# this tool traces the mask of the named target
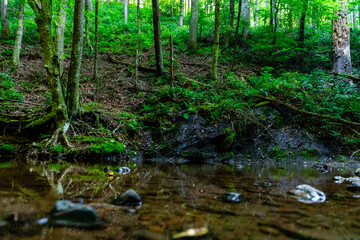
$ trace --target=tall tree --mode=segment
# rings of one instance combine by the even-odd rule
[[[8,23],[7,9],[8,1],[6,0],[1,0],[1,23],[2,33],[1,37],[4,39],[5,39],[10,35],[9,22]]]
[[[230,43],[230,39],[233,26],[235,11],[235,0],[230,0],[229,13],[229,23],[228,23],[226,35],[225,40],[225,46],[228,47]]]
[[[91,12],[93,11],[92,2],[91,0],[85,0],[85,39],[86,37],[85,45],[89,47],[91,52],[93,51],[93,50],[90,39],[89,28],[89,12]]]
[[[159,0],[152,0],[153,17],[154,37],[155,48],[156,66],[157,74],[159,75],[163,75],[164,73],[163,58],[161,46],[161,39],[160,28],[159,9]]]
[[[55,34],[55,40],[56,46],[55,48],[58,55],[60,67],[60,73],[59,71],[60,76],[62,76],[64,67],[64,35],[66,22],[66,18],[67,0],[62,0],[58,2],[57,12],[57,16]]]
[[[305,31],[305,25],[306,15],[308,7],[308,0],[304,0],[303,2],[301,14],[300,20],[299,33],[299,47],[303,48],[304,47]]]
[[[68,83],[68,92],[66,100],[67,101],[68,113],[69,117],[74,118],[79,114],[80,108],[80,102],[79,79],[81,65],[82,53],[83,42],[84,18],[84,4],[86,0],[75,0],[74,20],[73,33],[73,37],[71,57],[71,62],[69,70]]]
[[[231,64],[230,69],[230,71],[232,71],[235,64],[236,55],[238,43],[238,37],[240,24],[241,12],[242,2],[243,1],[239,0],[238,9],[239,9],[238,11],[237,20],[235,36],[235,41],[233,55]]]
[[[17,68],[21,65],[20,58],[20,53],[22,41],[23,33],[24,12],[25,1],[26,0],[21,0],[19,1],[18,16],[18,21],[17,32],[14,46],[12,60],[12,65],[16,68]]]
[[[259,0],[255,0],[255,4],[254,15],[254,27],[257,27],[258,23],[258,19],[259,5]]]
[[[95,45],[94,68],[94,79],[96,83],[98,80],[98,46],[98,14],[99,4],[99,0],[95,0]]]
[[[184,0],[180,0],[180,10],[179,23],[181,29],[183,26],[184,10]]]
[[[242,6],[243,25],[242,34],[242,38],[244,42],[246,42],[249,36],[250,22],[250,10],[248,0],[241,0],[243,1]]]
[[[198,21],[198,0],[191,0],[191,13],[189,31],[189,37],[188,48],[189,50],[193,50],[197,49],[197,39]]]
[[[128,22],[128,10],[129,0],[124,0],[124,23],[127,24]]]
[[[141,25],[140,10],[140,1],[142,0],[137,0],[137,19],[138,41],[138,49],[140,55],[141,49]]]
[[[343,0],[342,5],[342,9],[335,11],[335,17],[333,21],[332,27],[333,47],[333,71],[337,73],[342,73],[351,74],[352,70],[351,58],[350,51],[350,31],[347,12],[348,10],[347,2]]]
[[[220,17],[220,0],[215,0],[215,24],[214,37],[212,55],[211,74],[211,78],[216,81],[218,80],[217,65],[218,65],[219,45],[219,37]]]
[[[70,125],[70,119],[85,109],[80,106],[79,99],[79,79],[78,79],[81,60],[81,53],[83,33],[83,17],[85,0],[75,0],[74,18],[73,45],[70,70],[69,73],[69,81],[66,92],[60,79],[60,67],[59,58],[56,49],[56,43],[52,34],[53,4],[53,0],[44,0],[40,2],[37,0],[27,0],[35,15],[35,21],[38,27],[37,30],[39,34],[44,57],[44,66],[46,70],[52,99],[52,111],[40,119],[33,122],[27,125],[26,128],[42,125],[53,119],[55,122],[55,129],[47,144],[56,145],[60,136],[63,140],[65,145],[71,147],[66,137],[66,133]]]

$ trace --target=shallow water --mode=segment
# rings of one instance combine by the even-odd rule
[[[101,170],[106,166],[115,167],[108,164],[60,163],[19,159],[0,158],[0,219],[4,219],[15,213],[20,219],[9,228],[0,228],[0,239],[171,239],[174,234],[188,229],[205,227],[209,230],[207,234],[195,239],[360,239],[360,199],[355,197],[355,193],[347,190],[347,183],[338,184],[334,182],[333,177],[339,175],[346,177],[352,176],[355,169],[329,167],[325,173],[311,166],[315,163],[274,165],[265,163],[255,164],[244,162],[233,165],[210,165],[138,164],[129,174],[109,180]],[[102,223],[101,229],[82,229],[46,226],[38,226],[35,221],[48,215],[55,203],[60,198],[76,202],[82,198],[85,204],[91,204],[97,211]],[[288,193],[299,184],[308,184],[326,193],[326,201],[322,203],[305,204],[298,201]],[[141,208],[136,210],[111,205],[108,201],[131,188],[138,192],[144,202]],[[237,204],[224,202],[221,197],[224,192],[241,192],[246,200]],[[127,166],[126,162],[118,165]]]

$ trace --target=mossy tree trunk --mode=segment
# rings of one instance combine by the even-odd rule
[[[219,45],[219,39],[220,15],[220,0],[215,0],[215,28],[214,33],[213,50],[212,55],[211,74],[211,78],[216,81],[218,80],[217,65],[218,65]]]
[[[191,13],[189,31],[189,37],[188,48],[189,50],[193,50],[197,49],[197,38],[198,20],[198,0],[192,0],[191,3]]]
[[[71,62],[69,72],[68,85],[67,92],[68,90],[67,98],[67,102],[69,117],[73,118],[79,114],[80,106],[79,78],[81,65],[82,53],[83,40],[84,18],[84,10],[85,0],[75,0],[74,21],[73,37],[71,57]]]
[[[59,1],[59,4],[57,12],[57,20],[55,34],[56,50],[59,58],[60,64],[60,76],[62,76],[64,67],[64,35],[66,22],[66,18],[67,0],[63,0]]]
[[[124,0],[124,23],[127,24],[128,22],[128,10],[129,0]]]
[[[10,34],[9,24],[8,20],[7,7],[8,0],[1,0],[1,23],[2,33],[1,37],[4,39],[8,39],[7,38]]]
[[[52,22],[52,16],[53,0],[41,1],[41,5],[42,6],[38,5],[38,1],[34,0],[27,0],[33,10],[35,14],[35,21],[37,25],[37,30],[39,34],[43,51],[44,57],[44,67],[47,73],[49,86],[52,98],[52,114],[56,124],[56,129],[53,134],[51,138],[48,142],[48,144],[56,144],[58,138],[61,134],[65,139],[65,133],[67,132],[69,125],[69,121],[63,88],[60,79],[60,68],[59,59],[56,50],[55,45],[56,45],[53,37],[51,24]],[[41,123],[41,118],[38,122]],[[45,120],[48,117],[44,117]]]
[[[16,68],[20,67],[21,64],[20,59],[20,53],[22,41],[23,33],[24,12],[25,1],[26,0],[21,0],[19,1],[18,16],[18,21],[17,32],[14,46],[12,60],[12,65]]]
[[[52,100],[52,111],[44,117],[33,122],[26,126],[27,128],[42,125],[52,119],[54,120],[56,125],[53,133],[47,144],[56,145],[60,136],[63,139],[64,143],[67,147],[71,147],[66,137],[66,133],[70,125],[70,118],[74,118],[80,112],[79,76],[82,53],[83,26],[84,16],[84,10],[85,0],[75,0],[73,40],[72,55],[69,73],[68,85],[66,91],[63,87],[60,76],[60,59],[58,55],[57,43],[54,36],[52,27],[53,9],[53,0],[44,0],[39,2],[38,0],[27,0],[33,10],[35,15],[35,20],[40,38],[44,57],[44,68],[46,69]],[[65,92],[67,92],[67,96],[66,98]]]

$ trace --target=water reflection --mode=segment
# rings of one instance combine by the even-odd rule
[[[203,239],[356,239],[360,234],[360,199],[354,197],[354,192],[348,191],[346,183],[338,184],[333,181],[334,176],[350,177],[354,169],[327,168],[327,173],[316,168],[300,165],[288,165],[254,164],[240,163],[233,165],[181,165],[165,164],[137,166],[129,174],[118,176],[110,180],[102,170],[107,166],[114,170],[121,166],[126,166],[125,162],[115,166],[104,164],[75,164],[43,161],[39,162],[31,161],[26,164],[24,159],[0,159],[0,219],[8,219],[12,216],[21,216],[21,221],[6,230],[0,226],[2,239],[169,239],[185,232],[206,229],[206,233],[197,237]],[[76,202],[81,199],[95,208],[103,224],[103,229],[95,229],[91,230],[42,226],[35,226],[34,221],[48,216],[58,199],[67,199]],[[290,190],[301,184],[308,184],[325,193],[326,201],[322,203],[308,204],[299,202],[288,194]],[[134,189],[141,197],[143,205],[135,211],[129,211],[129,207],[116,206],[111,204],[114,198],[119,196],[129,189]],[[237,192],[243,194],[244,200],[237,204],[222,201],[225,192]]]

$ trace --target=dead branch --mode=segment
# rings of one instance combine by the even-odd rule
[[[356,122],[354,122],[340,118],[335,117],[327,115],[320,114],[303,110],[302,110],[295,106],[282,101],[277,99],[274,97],[266,97],[261,95],[257,95],[256,97],[264,100],[270,101],[272,104],[285,106],[286,107],[299,113],[320,118],[332,120],[332,121],[341,123],[353,126],[360,127],[360,123]]]
[[[110,62],[118,64],[122,64],[127,66],[131,66],[135,68],[136,66],[132,64],[124,62],[121,61],[116,59],[110,55],[110,53],[106,52],[108,53],[106,53]],[[142,66],[138,66],[138,69],[143,71],[156,73],[156,69],[152,68],[150,68]]]

